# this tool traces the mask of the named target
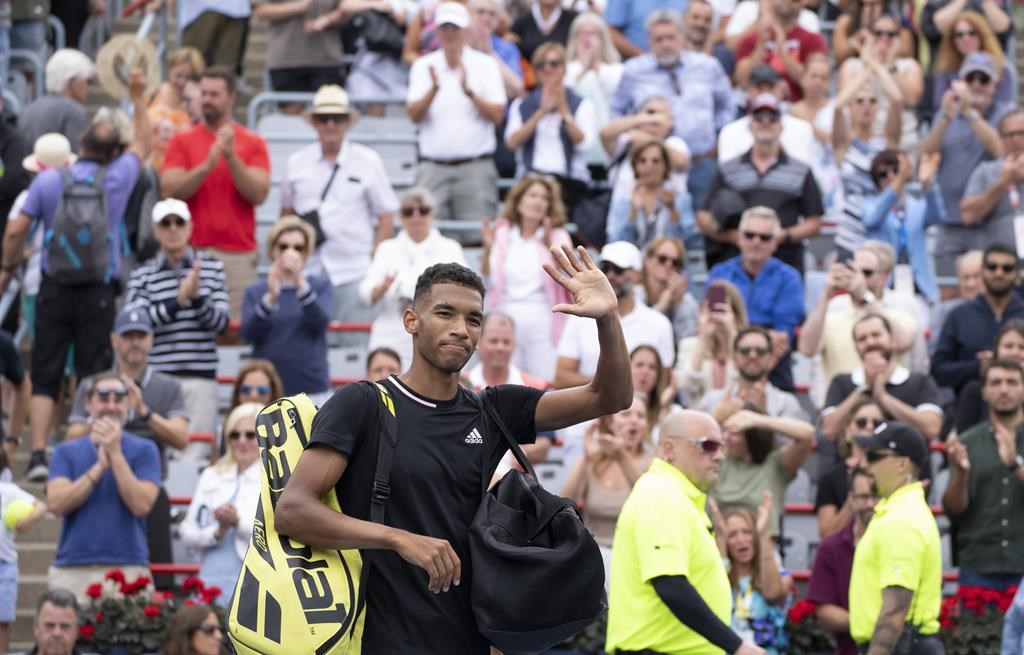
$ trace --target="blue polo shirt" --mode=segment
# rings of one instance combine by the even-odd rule
[[[656,10],[665,9],[673,9],[684,15],[690,0],[609,0],[604,12],[604,19],[609,25],[622,31],[630,42],[643,51],[648,51],[648,41],[645,23],[647,16]]]
[[[122,223],[128,200],[140,173],[140,163],[136,154],[129,152],[120,156],[108,165],[104,178],[104,187],[106,191],[108,232],[110,240],[112,275],[116,275],[119,271],[121,256],[121,243]],[[34,223],[42,221],[44,232],[51,228],[53,217],[63,195],[64,183],[60,169],[49,169],[39,174],[31,183],[22,210]],[[94,175],[99,167],[97,161],[79,160],[70,166],[70,174],[74,180],[84,180]],[[41,255],[41,265],[44,275],[49,273],[47,249],[43,248]]]
[[[770,329],[787,332],[793,339],[797,326],[802,324],[805,317],[803,289],[799,273],[792,267],[772,257],[756,276],[751,277],[743,267],[741,257],[737,256],[713,266],[708,273],[706,287],[719,278],[725,280],[737,287],[745,301],[749,323]]]
[[[90,495],[78,508],[64,517],[54,566],[101,565],[149,565],[149,558],[144,517],[136,518],[121,498],[113,472],[109,468],[103,474]],[[54,451],[50,464],[48,481],[57,478],[77,479],[97,462],[97,446],[86,436],[81,438],[63,442]],[[159,486],[161,479],[161,464],[158,449],[152,441],[124,432],[121,444],[122,451],[135,476],[141,481],[150,481]]]

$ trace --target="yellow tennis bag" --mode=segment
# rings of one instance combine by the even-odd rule
[[[262,468],[260,497],[255,516],[252,538],[237,581],[228,615],[229,637],[238,655],[292,655],[297,653],[323,655],[360,655],[364,604],[363,588],[368,573],[358,550],[328,550],[309,547],[275,532],[274,521],[276,504],[308,442],[316,406],[304,393],[272,402],[262,409],[255,421]],[[359,383],[372,385],[374,396],[379,396],[380,435],[371,520],[381,521],[388,494],[391,457],[397,441],[397,421],[391,396],[381,384]],[[333,488],[322,500],[329,508],[341,512],[336,493]]]

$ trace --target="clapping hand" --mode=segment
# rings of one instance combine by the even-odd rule
[[[230,528],[238,526],[239,518],[235,506],[229,503],[216,508],[213,513],[215,519],[220,525],[222,532]]]
[[[964,472],[969,472],[971,467],[970,460],[966,448],[963,443],[959,441],[954,434],[947,440],[946,447],[946,455],[950,462],[957,468]]]
[[[589,318],[599,319],[616,315],[618,306],[617,297],[607,277],[596,267],[586,249],[582,247],[577,248],[578,255],[567,245],[551,247],[550,251],[558,266],[547,263],[542,264],[545,272],[557,283],[570,293],[575,301],[571,304],[561,303],[553,307],[551,311]]]
[[[179,306],[184,307],[190,306],[192,301],[198,297],[200,288],[199,280],[200,279],[201,264],[198,259],[193,262],[192,267],[182,280],[179,286],[178,299]]]
[[[998,455],[1003,464],[1008,467],[1014,464],[1015,459],[1017,455],[1016,438],[1016,431],[1000,423],[994,423],[993,426]]]
[[[941,155],[938,151],[932,153],[922,153],[920,156],[918,175],[919,180],[924,187],[929,188],[941,164]]]

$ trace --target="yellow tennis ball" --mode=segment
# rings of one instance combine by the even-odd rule
[[[28,500],[20,499],[15,499],[8,503],[3,515],[3,519],[7,527],[13,531],[18,522],[31,514],[34,510],[34,504]]]

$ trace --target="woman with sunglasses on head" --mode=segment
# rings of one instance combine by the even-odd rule
[[[972,427],[986,420],[989,414],[989,409],[982,396],[983,380],[972,380],[963,387],[958,395],[955,416],[955,426],[957,434],[962,434]],[[1016,361],[1024,365],[1024,319],[1011,319],[1002,326],[995,338],[991,360],[1009,360]],[[981,376],[984,377],[984,369]]]
[[[861,205],[865,196],[875,193],[875,185],[870,175],[870,164],[875,155],[886,149],[899,150],[902,131],[902,92],[886,69],[877,58],[872,49],[863,49],[862,61],[866,64],[840,91],[835,100],[832,134],[832,143],[835,160],[840,172],[840,182],[843,192],[843,204],[836,217],[837,227],[835,246],[842,251],[853,252],[865,239]],[[873,75],[889,100],[889,109],[885,113],[884,129],[880,135],[876,127],[876,118],[879,113],[879,94],[872,82]]]
[[[554,178],[544,175],[529,174],[519,180],[508,193],[501,218],[492,225],[486,219],[483,223],[483,248],[481,258],[481,272],[487,285],[489,309],[515,317],[515,365],[529,374],[548,381],[553,380],[557,355],[555,349],[565,323],[564,315],[551,313],[550,307],[568,300],[568,294],[543,271],[542,264],[556,265],[550,250],[551,246],[571,247],[571,238],[564,228],[567,218],[559,193],[559,184]]]
[[[244,295],[241,329],[241,336],[253,346],[253,356],[271,361],[279,373],[283,383],[285,396],[307,392],[318,406],[330,396],[330,386],[327,359],[327,326],[333,311],[333,289],[327,277],[305,275],[304,267],[315,246],[315,232],[310,224],[295,216],[285,216],[276,222],[267,237],[267,251],[271,266],[266,278],[248,287]]]
[[[215,601],[224,608],[228,606],[252,533],[255,514],[260,492],[259,448],[257,443],[255,421],[262,407],[254,403],[245,403],[232,410],[225,421],[223,431],[228,448],[226,454],[202,472],[185,517],[178,530],[183,544],[200,555],[200,577],[209,586],[219,586],[223,592]]]
[[[907,263],[912,269],[914,290],[930,305],[939,301],[939,291],[935,276],[933,259],[928,250],[926,232],[929,227],[937,224],[945,218],[945,204],[935,179],[941,160],[940,153],[925,153],[921,155],[917,177],[924,191],[923,197],[906,194],[906,187],[913,177],[913,166],[910,156],[904,152],[886,150],[875,156],[871,163],[870,173],[878,192],[864,198],[861,207],[861,217],[866,229],[866,239],[887,243],[893,248],[897,263]]]
[[[265,359],[252,358],[247,360],[239,369],[237,378],[232,391],[230,411],[241,404],[249,402],[256,403],[262,406],[285,395],[282,381],[273,363]]]
[[[405,330],[402,318],[404,309],[412,303],[417,277],[432,264],[451,262],[465,265],[465,257],[461,245],[455,240],[442,236],[433,224],[435,201],[429,190],[422,187],[414,187],[405,191],[400,199],[401,230],[395,236],[380,243],[375,252],[369,270],[359,285],[358,293],[363,302],[372,308],[377,315],[372,324],[368,350],[386,346],[398,353],[403,363],[411,362],[413,357],[411,338]]]
[[[735,286],[724,280],[717,280],[710,285],[698,312],[696,335],[682,338],[678,344],[676,371],[682,390],[689,396],[689,406],[695,406],[706,391],[725,388],[735,381],[736,375],[732,350],[734,338],[737,331],[748,324],[746,308],[743,297]]]
[[[900,91],[901,147],[905,150],[914,151],[919,144],[918,123],[916,110],[921,101],[924,90],[924,76],[920,64],[911,55],[912,50],[903,50],[900,37],[911,33],[902,28],[899,17],[889,13],[883,13],[871,21],[865,42],[858,56],[847,59],[840,67],[837,86],[839,93],[849,84],[855,82],[863,71],[870,68],[874,86],[883,88],[886,83],[874,69],[873,61],[877,62],[878,69],[888,74]],[[891,100],[889,94],[883,93],[878,96],[879,107],[875,119],[874,128],[876,132],[884,131]]]
[[[608,123],[611,117],[610,100],[622,76],[623,66],[621,57],[613,42],[608,25],[599,14],[589,11],[579,14],[571,25],[566,50],[567,62],[565,82],[580,96],[589,100],[594,106],[594,135],[598,134],[601,127]],[[594,139],[586,161],[592,166],[604,166],[607,160],[599,139]]]
[[[998,80],[993,99],[996,104],[1012,103],[1017,77],[1015,67],[1007,65],[1005,53],[997,36],[990,26],[985,17],[975,11],[968,10],[959,12],[942,33],[942,38],[935,56],[932,72],[932,106],[937,108],[942,105],[943,96],[950,89],[953,82],[959,78],[959,69],[968,55],[980,51],[989,54],[995,63]]]
[[[536,72],[537,84],[533,91],[511,103],[504,135],[506,146],[516,154],[518,178],[530,170],[558,177],[562,197],[570,214],[577,203],[585,197],[591,180],[587,159],[590,148],[597,140],[596,122],[593,104],[565,85],[566,55],[565,47],[558,43],[547,42],[539,45],[533,53],[531,61]]]
[[[811,453],[814,439],[814,427],[806,421],[791,418],[770,416],[760,407],[751,403],[730,399],[719,405],[715,412],[715,418],[722,426],[726,456],[722,464],[718,482],[710,493],[721,509],[738,505],[756,512],[766,491],[771,492],[773,498],[783,499],[788,485]],[[773,537],[779,534],[781,526],[780,502],[772,505],[769,528]],[[788,442],[780,448],[776,448],[776,435],[787,438]]]
[[[685,187],[680,189],[674,186],[671,173],[671,156],[665,143],[659,139],[646,139],[633,142],[630,146],[628,160],[634,175],[635,183],[628,199],[622,196],[612,201],[608,219],[608,242],[629,241],[643,249],[655,239],[668,236],[694,247],[702,246],[703,240],[696,226],[691,196]]]
[[[200,605],[183,606],[176,611],[168,624],[159,655],[221,655],[225,633],[219,617],[212,606]]]
[[[647,399],[644,394],[635,391],[632,406],[617,413],[601,417],[590,425],[585,436],[583,456],[576,459],[565,480],[561,494],[576,501],[584,510],[584,523],[594,535],[604,557],[606,576],[609,572],[612,544],[618,516],[637,479],[649,468],[653,459],[653,447],[648,424]]]
[[[727,566],[733,601],[731,627],[742,638],[763,648],[768,655],[780,655],[786,652],[787,642],[785,631],[787,605],[794,587],[793,577],[783,567],[773,542],[770,527],[773,498],[771,491],[765,491],[755,512],[747,507],[731,507],[720,513],[715,502],[709,503],[720,552]]]
[[[689,279],[685,269],[686,261],[686,249],[681,240],[666,236],[657,238],[648,243],[645,252],[640,282],[633,290],[635,299],[665,314],[672,323],[675,342],[696,334],[699,303],[688,289]]]
[[[819,479],[815,507],[819,528],[819,536],[823,538],[838,531],[847,525],[853,516],[852,500],[849,496],[849,477],[855,469],[864,467],[864,450],[856,443],[856,437],[869,435],[886,420],[882,407],[874,400],[865,396],[853,406],[835,444],[838,456],[832,467]]]

